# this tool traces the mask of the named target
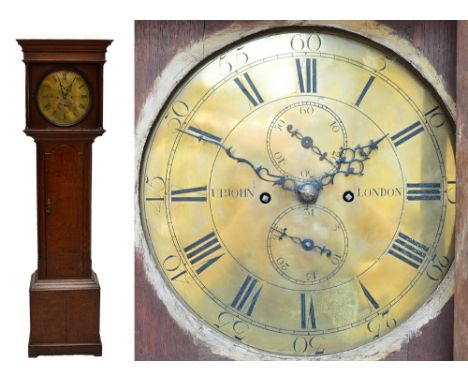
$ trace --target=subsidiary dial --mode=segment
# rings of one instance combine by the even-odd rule
[[[347,134],[343,123],[338,114],[329,107],[314,101],[299,101],[291,104],[281,110],[270,123],[267,139],[268,152],[270,159],[278,171],[299,181],[303,181],[312,177],[316,177],[327,171],[331,170],[336,164],[336,160],[341,148],[347,146]]]
[[[320,283],[330,279],[339,271],[345,262],[348,250],[348,242],[347,233],[342,222],[333,212],[326,208],[318,205],[308,206],[300,205],[289,208],[277,217],[270,228],[268,236],[268,253],[271,264],[280,275],[293,283],[310,285]]]

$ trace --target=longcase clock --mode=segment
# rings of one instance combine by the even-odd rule
[[[26,134],[35,139],[37,150],[38,267],[31,277],[30,290],[30,335],[28,352],[29,356],[65,354],[83,354],[102,355],[102,346],[99,332],[100,288],[96,274],[92,271],[91,252],[91,204],[92,144],[95,138],[104,133],[102,122],[103,98],[103,68],[106,50],[111,40],[17,40],[23,49],[26,68]]]

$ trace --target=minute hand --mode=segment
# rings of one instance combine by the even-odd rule
[[[383,141],[387,136],[387,134],[375,141],[371,139],[368,144],[364,146],[358,145],[353,148],[341,148],[337,159],[335,168],[331,171],[324,174],[319,178],[319,182],[321,183],[322,187],[334,182],[334,177],[338,174],[344,174],[345,176],[354,175],[364,175],[364,162],[370,159],[370,154],[378,148],[379,143]]]
[[[274,186],[277,185],[281,186],[282,189],[290,191],[297,191],[298,186],[295,180],[289,177],[282,175],[278,175],[271,173],[269,169],[265,167],[261,166],[255,166],[252,162],[245,158],[235,155],[232,147],[227,147],[220,142],[216,140],[206,136],[190,130],[176,129],[184,134],[188,135],[202,141],[210,143],[219,147],[225,152],[228,157],[234,160],[239,163],[243,163],[249,166],[254,172],[258,178],[266,182],[272,183]]]

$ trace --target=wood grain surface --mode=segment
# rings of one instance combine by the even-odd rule
[[[142,254],[136,251],[135,262],[135,360],[219,360],[224,358],[213,353],[203,344],[195,343],[192,337],[181,329],[173,320],[147,280],[143,268]],[[207,37],[216,32],[241,25],[245,28],[256,25],[259,21],[137,21],[135,27],[135,114],[136,120],[155,79],[171,59],[179,50],[187,48],[191,42]],[[426,56],[441,76],[448,93],[454,98],[456,93],[456,47],[457,25],[455,21],[383,21],[382,23],[394,29],[397,34],[407,39]],[[389,355],[386,360],[452,360],[453,326],[453,298],[446,305],[440,315],[423,327],[420,334],[414,337],[400,350]],[[468,273],[468,249],[465,245],[465,277]],[[464,148],[468,152],[468,133],[465,126]],[[468,337],[468,326],[464,321],[465,339],[466,344]],[[464,156],[465,163],[464,170],[468,167],[468,154]],[[276,26],[274,21],[260,21],[265,24]],[[468,295],[465,279],[463,296]],[[468,60],[468,49],[465,48],[465,60]],[[468,77],[465,72],[465,83],[468,87]],[[458,183],[458,196],[462,192]],[[465,36],[468,31],[465,25]]]
[[[457,206],[456,229],[457,234],[455,244],[456,252],[455,267],[456,281],[455,285],[454,350],[454,360],[468,360],[468,306],[467,302],[468,292],[468,226],[467,222],[468,200],[468,93],[468,21],[458,21],[457,45],[457,119],[456,150],[457,166]]]

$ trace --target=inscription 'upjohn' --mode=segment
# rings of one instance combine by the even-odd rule
[[[252,198],[254,197],[254,193],[252,189],[246,188],[233,189],[231,188],[219,188],[217,189],[211,189],[211,197],[216,198]]]

